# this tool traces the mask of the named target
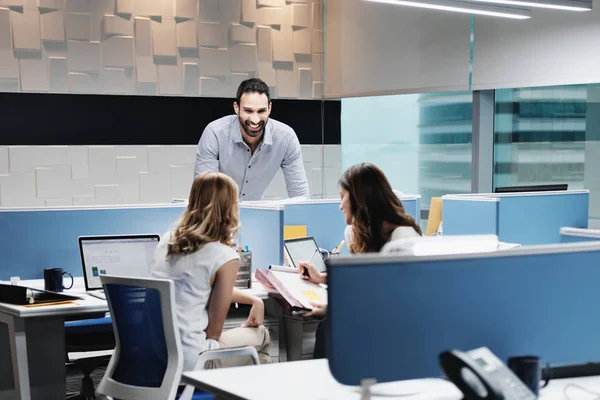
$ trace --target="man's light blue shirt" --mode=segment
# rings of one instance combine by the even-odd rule
[[[231,177],[238,184],[240,200],[244,201],[261,200],[277,171],[281,166],[285,179],[287,192],[289,197],[302,197],[309,198],[309,188],[304,167],[300,143],[293,129],[284,123],[271,119],[266,123],[263,140],[253,154],[244,141],[240,129],[239,119],[237,115],[230,115],[211,122],[205,129],[198,144],[194,178],[202,172],[209,171],[219,171]]]

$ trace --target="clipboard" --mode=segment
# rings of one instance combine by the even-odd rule
[[[83,300],[81,297],[43,290],[29,287],[3,284],[0,284],[0,303],[5,303],[26,306],[35,306],[61,304],[68,302],[72,303],[77,300]]]

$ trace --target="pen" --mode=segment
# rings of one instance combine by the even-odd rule
[[[315,249],[308,263],[312,263],[314,259],[315,255],[320,251],[317,249]],[[309,269],[304,269],[302,276],[307,276],[309,275],[308,270]]]
[[[332,254],[338,254],[341,250],[341,249],[345,243],[345,240],[342,240],[338,246],[332,251]]]

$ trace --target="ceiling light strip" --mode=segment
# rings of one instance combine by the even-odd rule
[[[527,0],[523,1],[517,0],[468,0],[474,3],[486,3],[500,5],[518,6],[527,7],[544,8],[549,9],[569,11],[592,11],[592,1],[558,0]]]
[[[507,7],[491,6],[470,2],[454,0],[392,0],[366,0],[372,2],[397,5],[435,10],[473,14],[514,19],[526,19],[531,18],[531,13],[527,10]]]

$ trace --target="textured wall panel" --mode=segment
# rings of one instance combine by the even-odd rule
[[[184,95],[191,96],[199,96],[199,79],[200,77],[198,65],[197,63],[183,63],[184,73],[184,80],[183,84],[184,90]]]
[[[23,13],[11,11],[14,49],[22,51],[40,51],[41,49],[40,14],[38,10],[24,9]]]
[[[230,70],[234,72],[253,72],[257,71],[257,59],[256,44],[239,44],[234,46],[229,50],[230,57]]]
[[[183,87],[183,81],[182,70],[181,66],[175,65],[160,65],[157,67],[158,71],[158,86],[159,94],[166,95],[180,95],[184,93],[182,91]]]
[[[91,40],[91,15],[84,13],[67,13],[66,20],[66,31],[68,39],[88,41]]]
[[[302,98],[312,98],[312,94],[313,90],[312,86],[313,82],[312,73],[312,69],[300,68],[298,70],[298,75],[299,97]]]
[[[6,147],[0,147],[0,206],[30,206],[87,205],[131,204],[168,202],[175,197],[187,197],[192,182],[196,145],[184,146],[79,146],[41,147],[9,146],[10,158],[20,157],[13,163],[13,170],[8,169],[9,154]],[[340,146],[303,145],[302,150],[305,167],[312,197],[337,197],[337,181],[341,172]],[[286,197],[285,184],[280,170],[269,188],[265,198],[274,199]]]
[[[294,27],[305,28],[312,28],[313,10],[312,5],[306,4],[292,4],[292,24]]]
[[[134,24],[135,36],[135,48],[137,56],[152,56],[152,21],[147,18],[135,18]]]
[[[197,37],[197,24],[195,20],[189,20],[177,24],[177,44],[178,48],[183,49],[192,49],[196,50],[198,46]]]
[[[134,67],[134,41],[133,37],[117,36],[107,40],[102,43],[102,47],[103,65],[106,67]]]
[[[311,30],[307,29],[301,29],[293,32],[293,50],[294,54],[298,54],[309,55],[312,53],[312,45],[311,47],[312,34]]]
[[[64,10],[66,7],[66,1],[64,0],[38,0],[38,4],[40,9],[49,10]]]
[[[313,54],[312,59],[312,71],[313,81],[318,82],[322,82],[323,80],[323,73],[322,75],[323,67],[323,55],[321,54]]]
[[[55,11],[46,13],[40,15],[41,29],[41,39],[46,41],[65,42],[65,36],[64,11]]]
[[[49,90],[48,69],[47,61],[44,59],[20,59],[19,61],[20,77],[21,91],[41,92],[45,92]]]
[[[155,57],[177,57],[177,33],[175,19],[164,19],[160,22],[152,21],[152,33],[153,55]]]
[[[133,14],[134,10],[134,0],[115,0],[115,12],[116,14],[125,15],[129,15]]]
[[[256,34],[256,27],[250,27],[236,23],[232,23],[230,29],[230,39],[232,42],[245,43],[251,43],[255,44],[257,39]]]
[[[223,36],[221,24],[218,22],[199,22],[197,26],[197,37],[199,46],[208,47],[220,47],[223,43]]]
[[[83,42],[68,40],[68,54],[69,72],[100,72],[102,68],[101,44],[98,42]]]
[[[198,15],[198,0],[175,0],[175,17],[183,19],[191,19],[189,20],[195,19]]]
[[[118,93],[148,95],[233,96],[237,85],[246,77],[258,76],[270,86],[274,97],[305,97],[309,86],[313,92],[322,82],[322,67],[314,68],[322,62],[323,42],[321,0],[35,0],[0,0],[0,91],[40,91],[82,93]],[[305,82],[309,74],[298,69],[311,70],[312,82]],[[284,84],[279,91],[278,79]]]
[[[293,32],[291,26],[282,26],[280,30],[273,29],[272,32],[273,54],[273,61],[278,62],[285,62],[292,63],[294,62],[293,45],[291,47],[290,45],[293,41]]]
[[[200,75],[204,77],[221,76],[229,76],[229,55],[227,49],[200,48],[199,53],[199,61]]]
[[[127,19],[119,16],[113,15],[104,15],[103,20],[103,27],[105,36],[134,36],[134,19],[132,18]]]

